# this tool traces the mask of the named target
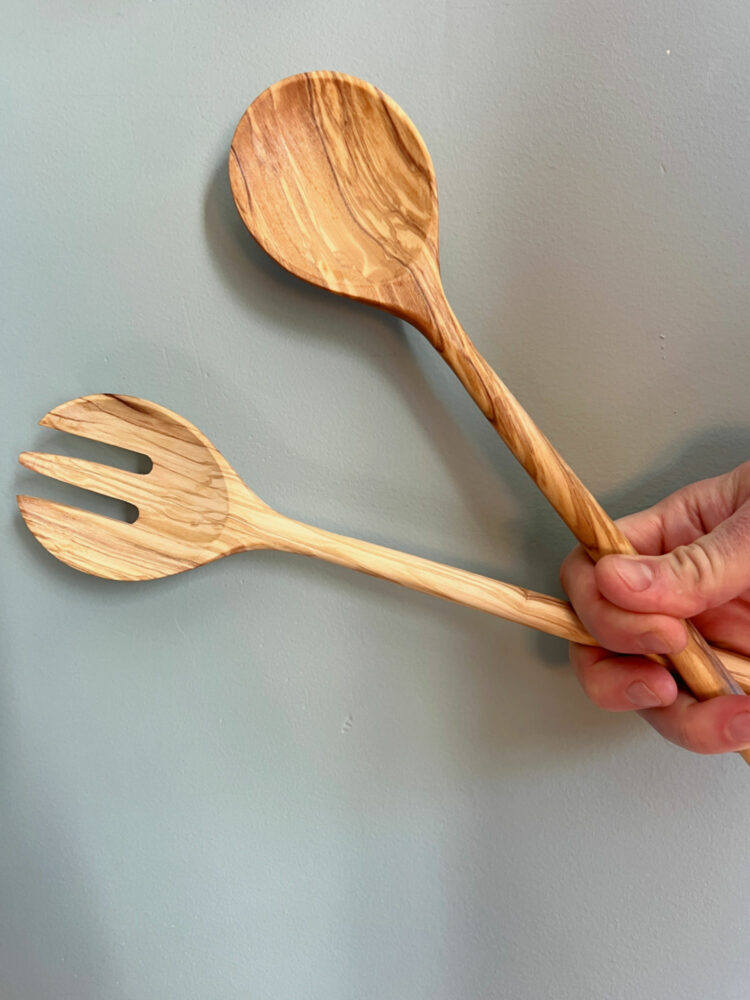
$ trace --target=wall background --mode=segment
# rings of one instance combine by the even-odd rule
[[[572,543],[428,344],[390,317],[302,285],[262,256],[236,217],[224,169],[230,138],[245,105],[274,80],[305,69],[335,68],[371,79],[408,110],[431,150],[440,183],[443,275],[451,302],[477,344],[613,515],[640,508],[687,481],[724,470],[748,456],[749,13],[745,0],[515,3],[214,2],[5,0],[0,55],[2,134],[0,364],[2,379],[0,677],[0,996],[5,1000],[235,1000],[244,999],[495,1000],[743,1000],[747,997],[750,777],[738,758],[696,759],[663,743],[635,718],[609,717],[589,706],[565,665],[565,647],[514,626],[334,568],[272,553],[237,557],[184,576],[144,585],[105,584],[55,563],[26,532],[14,507],[17,491],[71,500],[75,492],[25,473],[14,460],[21,449],[97,451],[35,426],[52,405],[80,394],[115,390],[157,400],[195,421],[266,501],[292,516],[545,590],[556,590],[556,567]]]

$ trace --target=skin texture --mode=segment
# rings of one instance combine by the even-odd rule
[[[686,486],[648,509],[619,520],[618,525],[643,556],[606,555],[595,565],[579,546],[567,558],[561,568],[561,582],[584,625],[601,642],[601,647],[570,646],[571,662],[584,689],[594,703],[609,711],[637,710],[664,738],[689,750],[707,755],[750,748],[750,696],[723,696],[700,702],[679,688],[669,670],[644,658],[643,653],[675,653],[685,646],[687,632],[679,619],[691,617],[709,642],[750,655],[750,461],[723,475]]]

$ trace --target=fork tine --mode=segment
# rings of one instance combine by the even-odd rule
[[[78,398],[64,403],[50,411],[39,421],[40,425],[133,451],[137,447],[130,421],[137,411],[127,405],[121,398],[104,394]]]
[[[29,470],[62,482],[137,505],[144,500],[144,477],[139,474],[82,459],[72,457],[34,452],[25,452],[18,456],[20,464]]]
[[[137,523],[130,524],[56,502],[27,496],[17,496],[20,511],[29,529],[44,548],[61,561],[83,572],[108,579],[137,581],[165,577],[191,568],[196,564],[164,552],[163,540],[160,535]]]
[[[63,403],[49,412],[40,421],[41,425],[147,455],[154,462],[164,460],[168,462],[173,454],[189,459],[195,452],[202,453],[208,441],[199,431],[182,418],[163,407],[135,397],[106,394],[99,394],[79,398]]]

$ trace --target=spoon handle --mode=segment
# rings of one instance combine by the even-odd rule
[[[588,633],[568,602],[543,594],[420,557],[326,531],[270,511],[266,517],[269,525],[262,527],[265,543],[277,550],[290,552],[316,558],[399,584],[410,589],[429,594],[509,620],[563,639],[585,645],[597,645],[596,640]],[[739,681],[750,689],[750,660],[736,653],[715,651]],[[253,513],[254,539],[257,533],[259,514]],[[654,661],[665,662],[663,657],[653,656]]]
[[[487,418],[594,561],[610,553],[635,554],[635,549],[567,464],[494,371],[479,353],[461,326],[445,297],[437,275],[427,272],[416,280],[428,308],[423,305],[413,311],[411,319],[442,355]],[[695,696],[703,699],[723,694],[739,694],[743,693],[692,623],[687,621],[688,643],[684,650],[670,659]],[[750,750],[742,754],[750,764]]]

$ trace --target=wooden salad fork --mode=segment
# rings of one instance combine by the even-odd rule
[[[342,73],[323,71],[298,74],[271,85],[248,107],[235,130],[229,157],[229,177],[235,203],[245,225],[261,246],[286,269],[304,280],[341,295],[375,305],[413,324],[441,354],[506,444],[593,559],[612,553],[636,554],[633,546],[567,464],[472,343],[448,303],[441,281],[438,248],[438,206],[436,177],[427,147],[409,117],[393,100],[370,83]],[[697,698],[742,693],[693,624],[687,621],[688,645],[670,660]],[[742,754],[750,764],[750,750]]]
[[[235,553],[256,549],[271,549],[316,557],[508,619],[575,642],[595,644],[567,602],[439,563],[309,526],[274,511],[253,493],[208,439],[186,419],[159,405],[135,397],[103,394],[78,398],[56,407],[40,420],[41,425],[145,455],[153,462],[149,473],[130,472],[78,458],[24,451],[18,459],[25,468],[63,482],[127,502],[139,509],[136,521],[128,523],[56,502],[19,495],[18,506],[30,531],[52,555],[80,571],[111,580],[143,581],[173,575]],[[726,666],[750,689],[750,659],[721,651]]]

